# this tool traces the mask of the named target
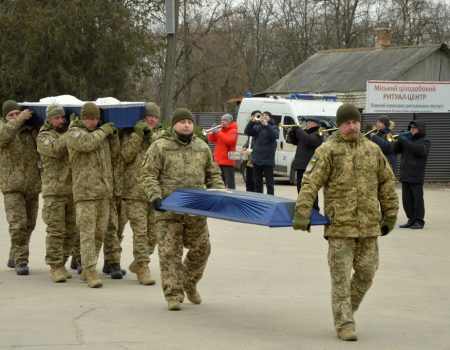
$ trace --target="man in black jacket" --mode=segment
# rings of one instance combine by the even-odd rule
[[[251,156],[251,160],[253,163],[254,189],[255,192],[263,193],[263,176],[265,177],[267,190],[267,194],[274,195],[274,178],[275,154],[277,146],[277,140],[279,136],[279,129],[275,126],[271,117],[271,113],[266,111],[260,118],[254,117],[248,123],[244,131],[245,134],[253,137],[253,150]]]
[[[292,128],[288,133],[288,139],[292,144],[297,145],[296,152],[292,166],[296,170],[297,191],[299,194],[301,187],[301,182],[306,168],[315,151],[315,149],[321,145],[323,141],[323,136],[319,135],[318,131],[319,129],[319,120],[314,117],[308,117],[306,120],[306,129],[297,126]],[[317,197],[312,207],[319,211],[318,201]]]
[[[393,144],[393,149],[395,153],[401,153],[400,174],[400,180],[402,183],[402,197],[403,207],[408,218],[408,223],[399,226],[401,228],[422,229],[425,223],[424,218],[425,210],[424,206],[423,189],[424,177],[426,165],[431,143],[426,137],[426,126],[424,122],[420,120],[414,120],[408,124],[408,129],[412,135],[411,139],[405,136],[399,136],[398,141]]]
[[[392,135],[393,131],[390,128],[391,123],[389,117],[384,115],[379,117],[376,124],[377,132],[367,136],[370,140],[378,145],[388,160],[395,175],[397,166],[397,158],[396,154],[392,151],[392,143],[387,140],[387,136],[390,132]]]

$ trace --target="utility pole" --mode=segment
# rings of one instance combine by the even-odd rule
[[[162,98],[162,118],[163,122],[169,119],[173,109],[174,83],[176,56],[176,35],[178,27],[179,0],[165,0],[166,20],[166,27],[167,41],[166,58],[164,66],[164,80]]]

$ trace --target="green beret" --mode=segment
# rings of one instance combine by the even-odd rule
[[[4,102],[2,108],[2,116],[5,117],[10,112],[14,110],[21,110],[21,108],[17,102],[13,100],[8,100]]]
[[[157,116],[159,119],[160,115],[160,108],[156,103],[152,102],[147,102],[145,108],[145,116]]]
[[[171,117],[171,125],[173,126],[178,122],[185,119],[190,119],[193,123],[194,121],[194,117],[192,113],[188,109],[184,108],[179,108],[174,111]]]
[[[350,104],[342,104],[338,109],[336,115],[336,122],[338,127],[342,124],[348,121],[352,120],[361,122],[361,115],[359,111],[354,105]]]
[[[46,120],[51,120],[57,117],[65,114],[64,108],[61,105],[57,104],[51,104],[47,106],[46,111]]]
[[[81,109],[80,118],[81,120],[86,119],[96,119],[100,118],[100,111],[96,104],[92,102],[88,102],[83,105]]]

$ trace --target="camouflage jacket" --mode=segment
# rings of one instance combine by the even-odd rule
[[[18,192],[34,195],[41,191],[41,179],[38,165],[40,157],[37,151],[35,137],[37,130],[32,129],[24,125],[24,121],[16,120],[7,121],[1,118],[0,123],[0,189],[3,193]]]
[[[142,170],[141,181],[148,199],[151,203],[155,198],[165,198],[176,189],[181,188],[225,188],[221,176],[220,169],[213,160],[209,146],[203,141],[194,135],[190,143],[185,143],[179,140],[173,131],[165,131],[150,147],[147,151],[142,166]]]
[[[398,210],[398,198],[394,187],[395,179],[389,164],[379,147],[361,135],[356,141],[345,140],[339,131],[328,138],[328,140],[317,149],[308,165],[302,180],[302,187],[296,203],[296,215],[303,217],[309,217],[315,199],[319,189],[323,187],[325,214],[332,224],[325,226],[325,236],[336,237],[367,237],[380,235],[380,223],[381,219],[380,204],[386,217],[396,217]]]
[[[41,128],[37,138],[37,147],[39,154],[40,152],[43,167],[42,180],[42,196],[57,196],[72,195],[72,176],[67,147],[66,142],[67,134],[62,130],[57,130],[46,122]]]
[[[141,166],[146,152],[152,142],[153,134],[151,133],[145,133],[143,139],[131,129],[124,129],[123,134],[122,143],[120,149],[120,154],[124,169],[124,174],[126,174],[123,179],[123,198],[128,199],[143,200],[147,201],[147,197],[144,191],[144,188],[140,182],[140,179],[142,167]]]
[[[73,193],[75,202],[83,200],[93,200],[105,198],[111,198],[113,194],[113,178],[112,161],[115,161],[119,153],[119,146],[117,137],[108,137],[102,129],[97,129],[91,132],[85,128],[81,121],[76,121],[69,127],[67,139],[67,144],[69,155],[69,159],[72,169]]]

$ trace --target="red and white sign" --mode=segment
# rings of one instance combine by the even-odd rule
[[[366,106],[365,113],[450,113],[450,82],[411,81],[367,81],[366,100]]]

